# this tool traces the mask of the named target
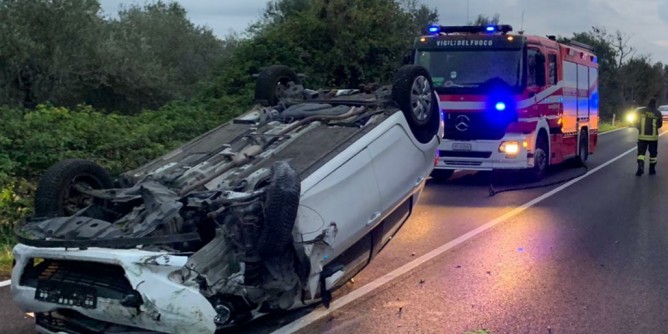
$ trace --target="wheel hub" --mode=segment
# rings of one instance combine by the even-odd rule
[[[546,168],[546,157],[545,153],[542,149],[536,151],[534,159],[536,164],[540,170],[542,170]]]
[[[426,121],[429,117],[432,105],[432,92],[431,85],[426,77],[420,76],[414,80],[411,90],[411,103],[413,114],[417,121],[422,122]]]

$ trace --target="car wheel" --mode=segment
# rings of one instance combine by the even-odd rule
[[[271,168],[272,172],[270,183],[267,188],[265,204],[265,222],[258,243],[258,250],[261,256],[266,257],[282,255],[290,245],[292,241],[292,232],[296,219],[301,193],[301,181],[297,172],[286,161],[280,161],[273,164]]]
[[[59,162],[48,168],[39,181],[35,196],[35,201],[34,206],[35,216],[41,217],[60,216],[69,216],[84,208],[92,203],[92,198],[81,192],[80,189],[107,189],[113,187],[113,182],[107,171],[102,167],[92,161],[77,159],[67,159]]]
[[[279,103],[280,99],[284,94],[284,92],[288,87],[289,81],[297,84],[301,84],[299,77],[291,68],[283,65],[274,65],[266,68],[260,72],[256,81],[255,94],[255,98],[256,102],[264,106],[273,106]]]
[[[396,74],[394,80],[392,90],[392,96],[394,100],[399,106],[403,113],[410,127],[412,132],[418,141],[422,143],[428,143],[437,135],[440,123],[440,115],[438,101],[435,93],[433,87],[432,79],[428,71],[423,67],[415,65],[408,65],[402,67]]]
[[[431,174],[432,179],[437,182],[444,182],[450,179],[454,173],[454,170],[442,169],[434,169]]]
[[[548,143],[544,137],[545,136],[539,135],[536,144],[536,148],[534,154],[534,167],[530,171],[530,176],[531,181],[540,181],[545,177],[549,163]]]

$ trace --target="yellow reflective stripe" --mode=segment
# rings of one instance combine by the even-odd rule
[[[646,132],[645,134],[646,128],[646,116],[642,116],[641,119],[640,136],[646,136]]]
[[[658,158],[650,158],[649,161],[651,163],[656,163],[658,162]]]
[[[637,160],[641,161],[645,161],[645,156],[643,155],[639,155],[637,158]]]

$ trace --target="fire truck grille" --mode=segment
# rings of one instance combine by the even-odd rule
[[[448,166],[467,166],[474,167],[481,166],[482,164],[482,162],[467,161],[447,161],[443,163]]]
[[[467,158],[490,158],[493,152],[485,151],[440,151],[439,154],[440,157],[446,157]]]
[[[483,112],[476,112],[474,113],[449,113],[445,121],[445,131],[444,135],[445,139],[456,140],[500,140],[504,135],[509,122],[502,119],[493,118]]]

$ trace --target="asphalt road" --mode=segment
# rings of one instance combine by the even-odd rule
[[[495,333],[651,333],[668,332],[668,316],[664,316],[668,300],[668,259],[668,221],[661,216],[668,213],[668,194],[660,190],[668,185],[668,167],[659,169],[659,176],[634,177],[634,155],[630,154],[489,230],[469,240],[408,273],[337,310],[306,327],[303,333],[461,333],[485,329]],[[513,175],[478,174],[460,175],[445,184],[428,184],[416,210],[404,227],[376,259],[349,284],[335,293],[336,300],[431,251],[472,231],[555,188],[551,187],[502,193],[490,198],[487,183],[491,177],[499,188],[518,185]],[[587,165],[593,169],[634,147],[634,130],[627,129],[601,136],[598,150]],[[12,304],[6,287],[0,290],[0,333],[33,333],[31,323]],[[266,318],[237,332],[268,333],[311,311],[305,310]],[[556,168],[546,182],[578,175],[583,169]],[[660,145],[660,166],[668,166],[668,140],[665,136]]]

